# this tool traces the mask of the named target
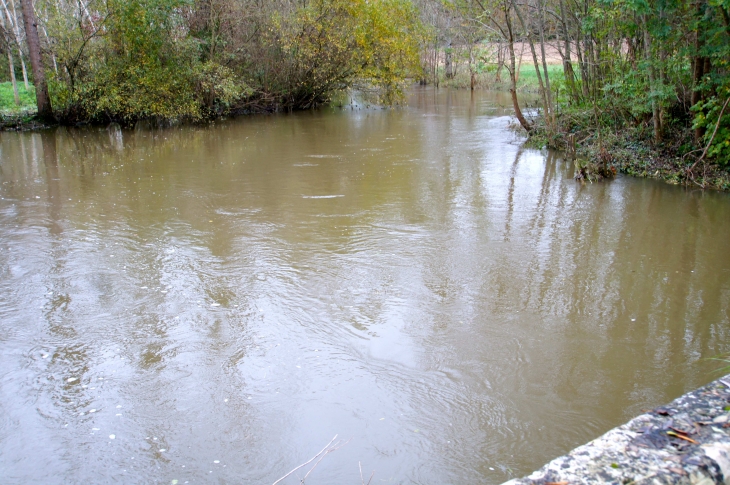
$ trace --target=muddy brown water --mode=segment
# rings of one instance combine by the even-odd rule
[[[406,108],[387,110],[361,108],[239,118],[206,126],[153,130],[73,129],[0,135],[0,465],[1,483],[221,483],[269,484],[314,455],[336,435],[344,444],[326,456],[306,479],[309,484],[359,484],[374,472],[371,484],[495,484],[526,473],[636,415],[714,379],[712,357],[730,350],[730,199],[727,194],[698,191],[624,176],[610,182],[582,185],[572,180],[573,167],[554,153],[521,148],[521,139],[508,129],[508,98],[501,94],[415,90]],[[315,461],[281,483],[299,483]]]

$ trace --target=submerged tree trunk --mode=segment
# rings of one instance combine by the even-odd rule
[[[40,43],[38,34],[37,21],[33,7],[32,0],[22,0],[22,11],[26,34],[26,38],[33,71],[38,113],[40,119],[49,121],[53,119],[53,115],[50,98],[48,92],[44,68],[41,55]]]

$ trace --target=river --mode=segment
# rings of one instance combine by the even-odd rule
[[[333,447],[305,480],[311,484],[362,484],[374,473],[371,484],[496,484],[524,474],[640,413],[712,380],[719,363],[707,359],[730,351],[730,196],[626,177],[590,185],[573,181],[573,167],[556,153],[522,148],[522,138],[509,128],[509,97],[501,93],[415,89],[406,107],[387,109],[359,106],[289,114],[242,117],[204,126],[146,130],[91,128],[0,134],[0,475],[3,483],[197,483],[270,484],[316,454],[337,434]],[[317,460],[280,483],[298,484]]]

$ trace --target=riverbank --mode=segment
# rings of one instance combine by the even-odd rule
[[[617,173],[644,178],[658,179],[674,185],[725,191],[730,190],[730,166],[722,165],[718,159],[711,160],[702,156],[702,150],[692,149],[692,133],[689,127],[676,126],[667,132],[662,143],[656,145],[652,139],[651,127],[640,123],[635,125],[606,123],[597,129],[590,110],[569,109],[557,114],[557,129],[550,135],[541,116],[534,120],[534,128],[526,145],[537,149],[546,146],[565,151],[566,155],[574,159],[578,171],[584,180],[592,182]]]
[[[699,153],[687,153],[687,147],[691,146],[691,133],[687,128],[674,130],[666,136],[666,143],[656,147],[652,142],[649,126],[604,126],[600,131],[596,130],[592,112],[571,109],[558,114],[558,128],[555,134],[548,135],[541,117],[537,116],[532,120],[535,127],[526,145],[535,148],[550,147],[565,151],[570,144],[571,136],[576,142],[574,157],[577,171],[583,181],[593,182],[617,173],[644,178],[652,178],[676,185],[726,191],[730,190],[730,170],[726,167],[704,160],[697,163]],[[35,130],[48,128],[49,124],[37,121],[27,101],[33,93],[25,93],[23,106],[17,109],[0,109],[0,131],[14,131]],[[538,91],[537,79],[532,66],[523,65],[518,86],[520,92],[533,93]],[[508,84],[494,81],[494,73],[480,75],[479,88],[508,91]],[[443,85],[445,89],[462,89],[467,75],[463,73]],[[272,109],[258,109],[236,114],[250,114],[276,111]],[[563,74],[557,70],[551,75]],[[561,66],[549,66],[556,69]]]
[[[666,406],[658,407],[645,414],[641,415],[561,457],[557,458],[527,477],[509,481],[504,485],[530,485],[607,483],[700,484],[726,484],[730,482],[730,375],[728,375],[692,392],[687,393]]]

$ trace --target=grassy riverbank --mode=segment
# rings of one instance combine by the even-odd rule
[[[659,179],[671,184],[728,191],[730,187],[730,168],[719,159],[699,159],[700,154],[693,146],[693,133],[690,127],[676,123],[669,128],[661,143],[654,143],[651,122],[628,123],[614,120],[605,113],[601,113],[596,123],[594,110],[567,107],[557,114],[557,129],[550,134],[542,117],[535,119],[535,127],[526,145],[536,148],[549,147],[568,151],[573,138],[576,144],[574,159],[578,170],[586,181],[596,181],[616,173],[646,178]]]

